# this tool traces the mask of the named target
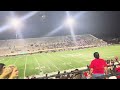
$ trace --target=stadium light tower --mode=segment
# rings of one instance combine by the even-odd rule
[[[16,16],[12,17],[9,19],[9,24],[11,25],[11,29],[12,27],[16,32],[16,40],[18,35],[17,33],[19,29],[20,30],[23,26],[21,18],[15,17]]]

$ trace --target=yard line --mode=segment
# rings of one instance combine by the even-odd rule
[[[46,64],[49,70],[53,71],[48,64],[47,64]],[[48,61],[46,62],[48,63]],[[45,56],[44,55],[44,57],[45,57]],[[47,58],[47,57],[46,56],[46,58]],[[44,63],[43,62],[43,64],[44,64]]]
[[[53,71],[53,69],[51,69],[49,65],[48,66],[49,62],[50,62],[50,64],[56,68],[57,68],[58,68],[58,70],[60,69],[57,67],[54,66],[56,65],[52,64],[52,62],[49,61],[48,63],[48,59],[47,62],[48,64],[46,64],[48,68],[51,72],[50,73],[54,72]],[[43,57],[48,58],[46,56]],[[44,63],[43,62],[43,64],[44,64]]]
[[[18,58],[14,58],[16,59],[13,65],[16,65],[16,63],[18,60]]]
[[[77,61],[73,59],[76,63],[77,62],[83,65],[87,65],[86,64],[83,60],[82,63],[79,62],[82,60],[78,61]],[[93,59],[88,60],[84,59],[86,61],[91,61]],[[85,56],[83,53],[82,56]]]
[[[49,70],[54,71],[48,66],[50,65],[46,64]],[[42,55],[40,56],[44,58],[46,56]],[[44,65],[45,67],[45,63],[41,63]],[[38,55],[37,54],[37,56],[38,56]],[[48,62],[48,61],[47,60],[47,62]]]
[[[54,57],[56,61],[58,62],[58,58],[56,58]],[[50,59],[53,59],[53,55],[52,57],[49,53],[50,58],[51,56],[52,58]],[[60,65],[59,62],[58,64]]]
[[[73,68],[75,68],[75,67],[69,64],[66,64],[66,63],[62,61],[64,63],[69,66]],[[50,54],[48,55],[53,58]],[[57,62],[57,60],[59,59],[55,58]],[[54,55],[54,54],[53,53],[53,55]],[[60,63],[60,60],[59,61]]]
[[[27,55],[26,58],[25,64],[24,73],[24,79],[26,75],[25,76],[26,72],[26,68],[27,60]]]
[[[51,64],[52,65],[56,68],[58,69],[56,70],[60,70],[56,65],[49,60],[48,60]],[[50,56],[49,53],[48,56]]]
[[[41,70],[43,74],[44,73],[40,66],[40,65],[36,57],[34,56],[33,56],[35,59],[38,65],[40,72]]]
[[[77,61],[73,59],[75,58],[74,56],[72,61],[77,62],[75,63],[79,63],[83,65],[86,65],[84,64],[86,63],[83,64],[83,62],[81,63],[79,62],[81,61]],[[60,60],[63,62],[65,61]],[[61,56],[63,54],[62,52]]]
[[[6,60],[4,58],[1,60]]]
[[[75,68],[75,67],[69,64],[66,65],[69,65],[71,67]],[[48,55],[53,58],[50,54]],[[63,63],[67,64],[64,62],[63,62]],[[55,56],[54,58],[56,59]],[[54,63],[54,65],[55,65],[55,64]]]
[[[5,61],[4,63],[6,64],[9,60],[10,58],[6,60]],[[5,59],[3,57],[3,59],[1,61]]]
[[[3,57],[0,61],[3,61],[4,59]]]
[[[58,58],[54,58],[56,59],[56,61],[62,62],[66,64],[65,62],[61,60],[58,60]],[[69,66],[75,68],[75,67],[69,64],[67,64]],[[55,55],[54,53],[53,55]],[[71,63],[71,62],[70,61],[70,63]]]
[[[80,63],[81,59],[80,61],[73,60],[76,59],[76,56],[75,58],[74,56],[72,61],[77,62],[75,63]],[[85,63],[83,65],[83,63],[82,61],[83,66]],[[62,55],[62,54],[61,53],[61,55]]]

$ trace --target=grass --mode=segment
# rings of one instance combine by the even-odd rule
[[[98,52],[100,53],[100,57],[106,59],[114,59],[115,56],[118,56],[120,59],[120,45],[115,45],[111,46],[99,47],[92,48],[88,48],[79,50],[69,51],[58,52],[52,53],[45,53],[39,54],[41,53],[30,55],[13,56],[7,57],[0,57],[0,63],[5,63],[7,65],[12,65],[10,64],[17,66],[19,70],[19,78],[24,78],[25,76],[38,75],[42,75],[48,73],[57,72],[59,70],[65,70],[77,68],[84,67],[88,64],[90,64],[90,62],[93,58],[93,53],[97,51]]]

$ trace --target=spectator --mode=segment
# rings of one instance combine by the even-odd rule
[[[118,64],[115,70],[117,72],[115,73],[120,73],[120,64]],[[120,75],[119,76],[118,74],[117,79],[120,79]]]
[[[91,78],[90,73],[91,72],[87,71],[83,73],[83,78],[88,79],[90,79]]]
[[[120,64],[118,60],[118,57],[115,58],[116,62],[118,62],[118,64],[115,69],[116,73],[120,73]],[[117,79],[120,79],[120,75],[119,76],[118,74]]]
[[[103,74],[107,74],[107,65],[104,59],[100,59],[99,57],[99,53],[97,52],[95,52],[94,55],[95,59],[93,60],[92,61],[90,65],[90,74],[91,74],[93,79],[104,79],[102,78],[97,78],[99,77],[105,75]]]
[[[63,75],[61,75],[60,79],[67,79],[67,73],[68,72],[64,71]]]
[[[2,74],[4,67],[5,69],[5,64],[1,63],[0,64],[0,75]]]
[[[111,59],[111,64],[113,67],[114,63],[114,60]]]
[[[34,75],[30,78],[32,79],[36,79],[36,77]]]
[[[0,79],[14,79],[18,78],[18,71],[17,67],[11,65],[7,67],[6,68],[4,64],[2,64],[0,65],[1,67],[1,71],[0,69],[1,74],[0,75]]]
[[[70,74],[67,74],[67,79],[71,79],[70,76]]]
[[[48,79],[48,75],[47,73],[44,79]]]
[[[110,60],[108,60],[106,61],[108,69],[108,73],[112,73],[112,69]]]
[[[57,76],[56,74],[56,79],[60,79],[60,75],[61,77],[60,72],[59,70]]]
[[[12,72],[9,78],[10,79],[17,79],[18,77],[18,72],[19,74],[17,67],[12,67]]]
[[[0,79],[8,79],[10,75],[12,72],[12,68],[8,67],[6,67],[2,69],[1,72]]]

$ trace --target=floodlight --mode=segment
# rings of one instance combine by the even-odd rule
[[[10,21],[10,25],[15,29],[23,27],[22,26],[22,21],[18,18],[14,17],[16,18],[11,18]]]
[[[69,26],[73,26],[75,24],[75,20],[71,17],[68,17],[65,22],[65,25]]]

